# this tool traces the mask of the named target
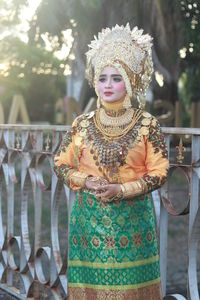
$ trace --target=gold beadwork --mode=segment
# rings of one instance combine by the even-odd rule
[[[105,126],[122,126],[126,125],[130,123],[132,119],[134,114],[134,110],[132,109],[126,110],[124,114],[122,115],[113,117],[108,115],[102,107],[99,112],[99,116],[101,124]]]
[[[119,138],[126,135],[129,131],[137,122],[140,118],[142,114],[142,111],[138,110],[135,110],[133,118],[129,125],[124,128],[120,128],[120,126],[113,126],[109,127],[105,126],[102,124],[101,123],[99,115],[99,111],[97,111],[96,116],[96,118],[94,115],[94,121],[95,125],[103,135],[106,140],[108,140],[114,138]]]

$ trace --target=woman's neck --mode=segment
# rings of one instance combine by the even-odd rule
[[[122,110],[124,110],[123,105],[124,97],[118,101],[112,102],[104,102],[106,101],[102,100],[102,106],[106,112],[114,112],[116,113]]]

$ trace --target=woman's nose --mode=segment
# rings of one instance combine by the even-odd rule
[[[110,78],[108,78],[106,82],[106,87],[111,87],[112,85],[112,79]]]

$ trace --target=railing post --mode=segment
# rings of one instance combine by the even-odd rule
[[[10,246],[8,250],[8,247],[9,241],[14,235],[14,187],[14,183],[11,179],[9,172],[9,168],[11,164],[11,158],[12,150],[9,150],[14,148],[14,143],[15,137],[14,130],[9,130],[5,132],[5,139],[8,150],[8,160],[6,173],[7,179],[7,184],[6,188],[7,192],[7,242],[6,240],[7,248],[7,260],[8,258],[7,265],[7,282],[8,286],[12,286],[13,284],[13,272],[9,265],[9,259],[11,254],[10,251],[11,251]]]
[[[188,294],[189,300],[199,300],[198,284],[197,279],[197,247],[199,239],[199,234],[196,233],[199,226],[197,218],[197,214],[199,206],[199,189],[200,169],[199,165],[200,159],[200,136],[198,135],[192,137],[192,162],[191,185],[191,199],[190,203],[189,226],[188,242],[189,250],[189,254],[188,281]]]
[[[166,287],[167,267],[167,256],[168,238],[167,240],[168,234],[168,213],[163,204],[162,200],[161,198],[160,209],[160,228],[159,232],[160,242],[160,264],[161,276],[162,288],[163,296],[167,295],[166,294]],[[168,155],[170,155],[170,138],[168,134],[165,138],[168,150]],[[166,187],[163,187],[161,190],[161,196],[166,196]]]

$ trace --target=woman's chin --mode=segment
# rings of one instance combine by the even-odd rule
[[[121,99],[122,98],[118,99],[106,98],[103,98],[103,101],[107,103],[112,103],[119,102]]]

